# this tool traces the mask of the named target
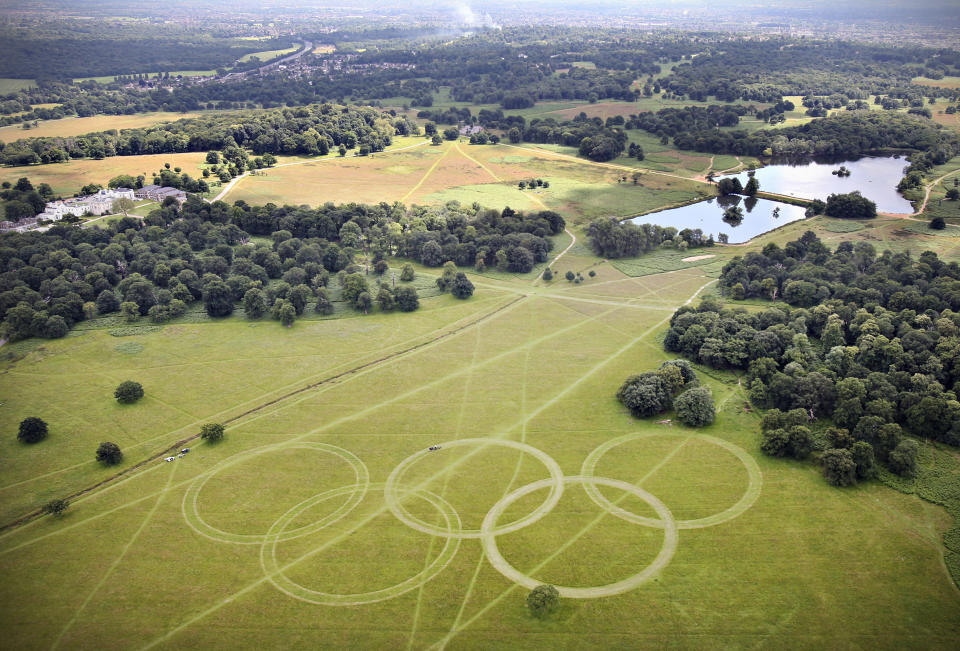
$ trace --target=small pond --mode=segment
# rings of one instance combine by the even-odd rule
[[[857,191],[876,203],[878,212],[897,213],[913,213],[913,207],[895,188],[903,176],[903,169],[910,164],[905,158],[881,157],[865,157],[854,161],[827,162],[823,161],[795,161],[791,162],[775,160],[770,164],[755,171],[762,191],[809,199],[820,199],[825,201],[830,194]],[[831,174],[842,166],[849,170],[849,177]],[[747,172],[735,175],[744,185],[748,179]]]
[[[706,234],[712,234],[716,240],[719,233],[727,233],[730,243],[743,243],[759,235],[791,222],[803,219],[805,215],[805,208],[764,199],[729,196],[710,199],[690,205],[635,217],[629,221],[639,224],[648,223],[668,227],[672,226],[679,231],[685,228],[700,229]],[[743,212],[743,219],[738,223],[727,222],[723,218],[726,208],[737,205]]]

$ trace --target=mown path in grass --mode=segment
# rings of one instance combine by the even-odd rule
[[[490,435],[491,441],[504,438],[554,405],[602,369],[611,361],[617,358],[662,326],[670,318],[667,317],[598,362],[559,392],[513,423]],[[142,649],[148,649],[167,642],[183,631],[212,615],[227,604],[270,581],[272,574],[267,575],[249,584],[146,644]],[[532,345],[542,343],[599,318],[594,316],[515,348],[500,353],[483,361],[452,373],[411,391],[417,393],[439,383],[445,383],[453,376],[458,376],[487,365],[514,353],[518,349],[527,349]],[[285,572],[348,538],[351,534],[390,510],[389,505],[384,504],[348,530],[282,566],[274,575]],[[425,489],[431,482],[448,474],[488,446],[482,445],[438,470],[415,486],[409,489],[407,494],[411,495]],[[395,402],[397,398],[392,398],[383,403],[366,408],[361,413],[382,408]],[[318,429],[293,438],[287,441],[302,439],[329,428],[326,424]],[[703,285],[689,298],[688,303],[703,290],[715,281],[711,280]],[[353,420],[356,414],[344,418]],[[471,618],[465,625],[469,625],[475,618]],[[603,316],[611,311],[603,311]]]

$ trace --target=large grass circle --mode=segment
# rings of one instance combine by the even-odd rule
[[[450,441],[439,444],[442,449],[457,447],[479,445],[491,445],[505,447],[526,452],[540,461],[548,471],[551,477],[547,480],[551,490],[544,502],[529,514],[512,522],[497,528],[493,533],[499,535],[518,530],[535,522],[551,511],[559,501],[563,492],[563,473],[558,463],[543,451],[521,442],[505,439],[483,438],[471,438]],[[406,458],[392,471],[387,480],[385,488],[385,499],[388,507],[397,518],[409,526],[419,531],[438,536],[465,539],[477,539],[483,536],[482,529],[465,529],[459,526],[454,530],[445,530],[417,518],[404,508],[397,494],[401,480],[404,474],[413,464],[431,453],[429,450],[423,450]]]
[[[313,533],[339,520],[355,508],[363,498],[369,486],[369,473],[364,463],[349,451],[339,447],[323,443],[307,442],[267,446],[231,456],[206,473],[198,477],[190,486],[184,496],[182,510],[186,523],[199,534],[217,541],[238,544],[262,544],[269,539],[265,534],[242,534],[223,531],[205,522],[199,513],[198,500],[200,494],[207,482],[219,473],[237,464],[257,456],[270,452],[289,449],[300,449],[325,452],[341,458],[353,469],[355,478],[349,498],[334,511],[316,522],[283,532],[281,540],[290,540]]]
[[[751,455],[738,446],[713,436],[678,434],[674,436],[695,436],[697,440],[707,441],[728,451],[738,458],[744,466],[748,475],[748,486],[742,497],[731,507],[713,515],[697,519],[677,520],[677,526],[681,529],[692,529],[713,526],[734,519],[751,507],[759,496],[762,485],[762,474],[756,461]],[[594,484],[585,483],[584,487],[587,493],[595,503],[617,517],[636,524],[659,528],[664,526],[661,520],[641,516],[615,505],[598,490]],[[597,463],[609,451],[627,442],[648,437],[670,435],[663,432],[646,432],[629,434],[608,441],[595,448],[584,461],[580,474],[587,477],[594,477]]]
[[[369,604],[394,598],[424,585],[447,567],[459,549],[460,539],[453,536],[447,536],[443,547],[435,559],[419,573],[395,585],[377,590],[359,593],[345,594],[328,593],[308,588],[292,580],[285,575],[277,559],[277,543],[290,538],[285,537],[285,528],[302,513],[318,503],[341,495],[354,494],[363,486],[345,486],[316,496],[296,505],[279,518],[270,528],[261,547],[261,565],[268,579],[275,587],[292,597],[317,605],[348,606]],[[460,528],[460,517],[451,505],[441,497],[427,491],[407,491],[405,497],[412,496],[424,500],[441,514],[449,531]],[[373,488],[385,488],[384,485],[374,485]]]
[[[667,565],[675,552],[678,542],[678,526],[669,509],[655,496],[633,484],[623,481],[601,477],[569,476],[563,478],[564,484],[603,485],[622,490],[640,498],[654,509],[665,532],[663,544],[658,554],[648,566],[639,572],[621,581],[595,587],[581,587],[555,586],[561,597],[583,599],[606,597],[623,593],[642,585]],[[551,480],[540,480],[519,488],[507,495],[491,508],[484,519],[482,526],[482,543],[485,555],[494,568],[510,580],[531,590],[543,582],[520,571],[509,563],[500,552],[496,540],[496,523],[501,514],[513,503],[528,494],[552,486]]]

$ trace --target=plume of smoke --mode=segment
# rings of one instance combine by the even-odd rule
[[[496,23],[488,13],[478,14],[472,10],[473,9],[465,3],[459,2],[454,7],[458,20],[462,25],[472,27],[483,27],[497,29],[501,29],[500,25]]]

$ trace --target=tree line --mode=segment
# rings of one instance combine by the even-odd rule
[[[73,137],[26,138],[0,145],[0,161],[9,165],[23,165],[56,162],[79,158],[99,159],[114,156],[217,150],[245,152],[249,148],[255,155],[278,154],[324,155],[333,150],[340,150],[342,155],[347,151],[356,149],[361,155],[382,151],[397,133],[418,133],[420,128],[407,120],[367,107],[350,107],[324,104],[297,108],[236,115],[207,115],[179,120],[139,129],[112,130]]]
[[[103,228],[80,228],[59,223],[46,232],[6,233],[0,237],[0,314],[3,336],[14,339],[36,336],[53,338],[65,335],[74,324],[97,316],[114,314],[129,322],[144,318],[160,323],[182,315],[195,304],[214,317],[228,316],[241,306],[249,319],[269,315],[288,326],[307,309],[323,315],[333,314],[336,304],[366,313],[373,309],[411,311],[420,304],[412,265],[405,265],[399,274],[390,270],[389,258],[404,257],[444,270],[438,288],[460,298],[470,297],[474,288],[457,266],[496,267],[518,272],[529,272],[535,263],[545,261],[552,242],[547,237],[563,230],[563,218],[549,211],[527,214],[453,205],[429,208],[394,205],[329,204],[315,209],[287,206],[250,206],[243,202],[209,204],[191,195],[180,210],[171,198],[144,219],[124,218]],[[270,243],[250,244],[251,235],[269,235]]]

